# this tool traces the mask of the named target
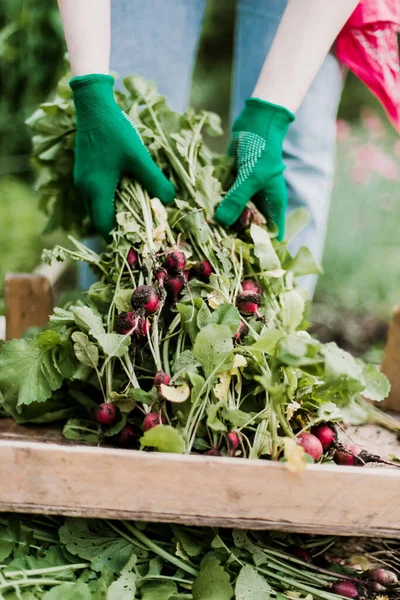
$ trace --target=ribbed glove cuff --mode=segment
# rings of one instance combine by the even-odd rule
[[[81,131],[93,129],[113,122],[121,116],[121,110],[115,101],[113,92],[114,80],[112,76],[104,74],[91,74],[89,75],[73,77],[69,83],[73,93],[73,98],[76,110],[77,128]]]

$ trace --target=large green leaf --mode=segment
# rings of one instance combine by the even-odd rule
[[[202,366],[206,376],[208,378],[215,369],[217,373],[226,370],[231,367],[233,360],[233,345],[231,328],[227,325],[220,325],[212,323],[201,330],[198,334],[193,349],[193,353],[195,358]]]
[[[109,528],[106,524],[99,520],[86,520],[74,518],[67,518],[64,525],[59,530],[60,541],[64,544],[70,553],[90,562],[93,570],[100,571],[106,566],[113,572],[120,572],[126,564],[131,556],[133,551],[132,544]]]
[[[363,374],[365,381],[365,388],[362,392],[364,396],[373,401],[382,401],[387,397],[390,391],[390,383],[386,376],[380,371],[378,367],[372,364],[367,364],[363,366]]]
[[[233,595],[233,589],[230,583],[230,577],[220,564],[220,561],[214,557],[206,557],[202,562],[200,572],[194,582],[192,590],[193,600],[230,600]]]
[[[250,228],[250,234],[254,244],[254,253],[259,260],[261,269],[265,271],[273,270],[281,268],[281,263],[274,249],[269,235],[266,229],[254,224],[252,224]]]
[[[136,575],[132,572],[123,572],[118,579],[113,582],[109,588],[107,594],[106,600],[135,600],[136,596],[136,583],[137,579]]]
[[[87,584],[79,580],[76,584],[64,583],[58,586],[54,587],[49,591],[44,594],[43,600],[91,600],[91,593],[89,588]]]
[[[266,580],[250,565],[245,565],[240,572],[235,587],[235,596],[236,600],[269,600],[271,591],[270,587]]]
[[[156,447],[160,452],[175,453],[183,453],[185,449],[185,445],[184,440],[180,433],[174,428],[168,425],[158,425],[144,433],[140,440],[142,447]]]
[[[62,342],[55,332],[49,331],[38,335],[35,340],[29,339],[12,340],[3,346],[0,356],[0,390],[3,394],[6,402],[16,400],[18,406],[30,404],[34,402],[43,402],[51,396],[52,392],[60,387],[63,381],[63,377],[53,361],[52,350]]]

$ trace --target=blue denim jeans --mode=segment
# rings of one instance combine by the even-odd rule
[[[121,76],[116,86],[121,85],[123,78],[134,73],[155,81],[160,91],[174,110],[181,112],[186,109],[189,99],[193,72],[207,0],[112,0],[112,35],[111,68]],[[342,71],[335,57],[329,53],[296,114],[296,119],[289,129],[284,146],[285,176],[289,192],[289,210],[301,206],[306,207],[310,214],[310,221],[307,227],[295,237],[291,245],[291,251],[295,252],[301,245],[307,245],[317,260],[322,259],[333,177],[335,145],[335,121],[343,83]],[[235,118],[241,110],[245,100],[252,92],[286,6],[288,0],[238,0],[236,13],[231,118]],[[302,282],[312,296],[317,277],[306,277]],[[81,280],[82,287],[87,287],[91,282],[84,276]]]

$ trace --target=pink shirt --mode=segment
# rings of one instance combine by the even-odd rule
[[[337,57],[356,75],[360,78],[379,99],[396,129],[400,132],[400,77],[399,54],[397,39],[397,33],[400,29],[400,0],[362,0],[357,7],[338,36],[335,47]]]

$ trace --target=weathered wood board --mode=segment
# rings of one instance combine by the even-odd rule
[[[388,467],[369,468],[309,465],[302,474],[291,473],[285,464],[254,460],[175,455],[92,447],[61,442],[57,431],[37,428],[21,428],[4,419],[0,424],[0,511],[72,515],[76,516],[175,522],[184,524],[291,531],[324,534],[400,537],[400,469]]]
[[[5,280],[5,299],[7,308],[6,321],[6,339],[8,340],[21,337],[28,327],[41,327],[47,324],[49,316],[53,311],[52,292],[50,282],[45,276],[39,274],[35,275],[21,274],[7,274]]]

